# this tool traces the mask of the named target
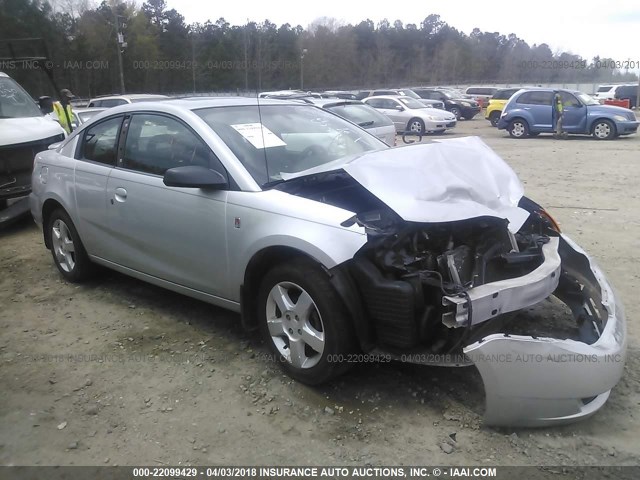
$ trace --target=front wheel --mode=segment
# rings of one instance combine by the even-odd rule
[[[67,213],[61,209],[57,209],[50,216],[47,223],[48,227],[47,233],[49,238],[53,259],[56,266],[65,279],[71,282],[77,283],[87,279],[94,273],[94,266],[90,260],[73,223]]]
[[[450,110],[450,114],[451,112],[455,116],[457,120],[460,120],[461,116],[461,110],[457,107],[452,107]]]
[[[616,132],[615,125],[611,121],[607,120],[599,120],[594,124],[592,132],[593,137],[599,140],[610,140],[616,136]]]
[[[304,259],[297,259],[290,262],[278,265],[268,272],[262,281],[259,293],[258,310],[261,331],[270,348],[279,360],[285,371],[293,378],[305,384],[314,385],[325,382],[343,373],[348,368],[347,355],[354,350],[354,336],[351,321],[341,299],[331,284],[325,272],[311,261]]]
[[[424,121],[418,118],[413,118],[408,122],[407,129],[410,133],[419,135],[423,135],[425,132],[425,126]]]
[[[511,137],[516,138],[524,138],[528,136],[529,132],[529,128],[527,122],[521,119],[516,119],[511,121],[508,127],[508,131]]]

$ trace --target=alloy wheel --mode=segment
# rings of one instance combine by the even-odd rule
[[[291,282],[279,282],[269,292],[266,304],[266,313],[267,325],[270,336],[279,353],[294,367],[305,369],[314,367],[321,359],[325,346],[325,331],[319,311],[311,296],[300,286]]]
[[[56,219],[52,226],[52,234],[51,238],[54,251],[57,260],[60,266],[65,272],[72,272],[76,264],[75,251],[75,247],[69,228],[62,219]]]

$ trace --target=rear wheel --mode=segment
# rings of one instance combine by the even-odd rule
[[[499,111],[495,111],[490,113],[489,120],[490,122],[493,127],[497,127],[500,117],[501,112]]]
[[[526,121],[522,119],[515,119],[510,122],[508,127],[508,131],[511,137],[516,138],[526,138],[529,134],[529,129],[528,125]]]
[[[599,140],[610,140],[616,136],[616,130],[615,126],[611,121],[603,119],[596,121],[593,127],[592,132],[593,137]]]
[[[65,279],[74,283],[83,281],[90,277],[94,272],[94,266],[90,260],[82,243],[74,225],[67,213],[61,209],[56,209],[49,217],[47,224],[49,238],[53,259],[56,266]]]
[[[275,267],[267,273],[262,282],[259,293],[258,310],[261,331],[270,348],[277,357],[286,372],[296,380],[312,385],[323,383],[346,371],[348,364],[345,357],[353,350],[355,342],[351,320],[340,298],[322,269],[308,259],[297,259]]]

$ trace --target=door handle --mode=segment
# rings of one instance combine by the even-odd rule
[[[114,196],[116,201],[120,202],[124,202],[125,201],[127,196],[127,190],[121,187],[119,187],[115,189],[115,194]]]

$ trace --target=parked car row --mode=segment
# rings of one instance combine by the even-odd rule
[[[342,98],[327,99],[331,93],[315,94],[298,90],[291,90],[272,92],[263,92],[257,97],[268,99],[275,99],[300,100],[315,104],[325,108],[329,107],[336,113],[366,129],[380,128],[383,124],[379,118],[381,114],[388,119],[384,126],[388,129],[380,134],[377,130],[374,134],[390,145],[395,145],[395,131],[402,133],[409,132],[413,134],[441,133],[456,126],[457,120],[456,116],[446,111],[444,102],[431,99],[423,99],[411,89],[394,89],[364,90],[356,93],[354,97],[359,97],[363,100],[352,99],[336,102]],[[389,132],[390,126],[394,133],[392,141]],[[321,99],[317,95],[325,97]],[[343,108],[337,108],[339,104]],[[340,93],[335,91],[331,94]]]

